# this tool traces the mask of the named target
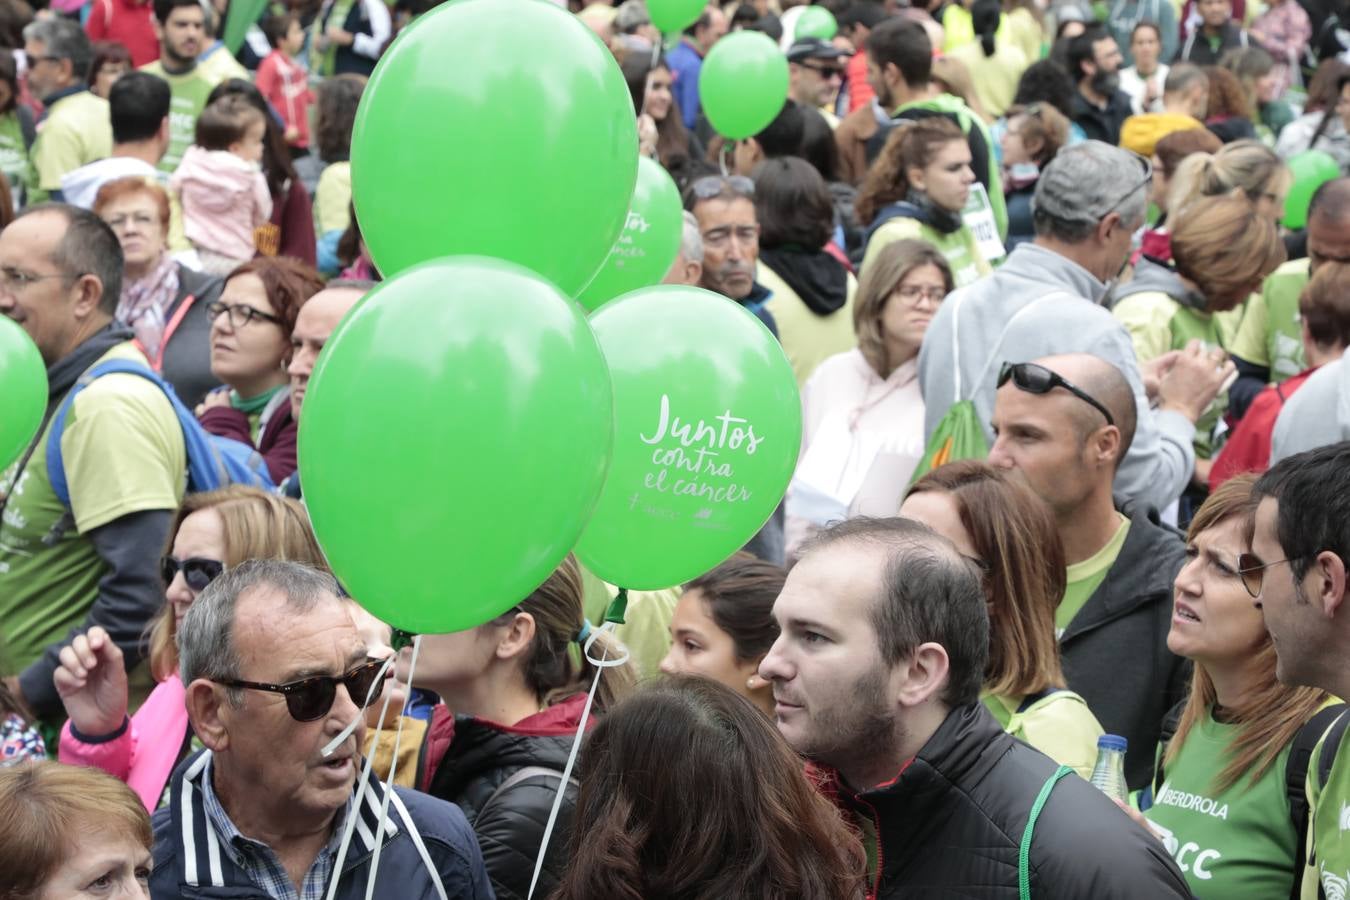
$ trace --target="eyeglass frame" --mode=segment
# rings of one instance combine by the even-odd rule
[[[222,313],[228,314],[228,320],[232,328],[238,329],[243,328],[259,320],[285,327],[285,322],[281,317],[267,313],[245,304],[229,304],[216,300],[206,305],[205,309],[208,321],[213,323]],[[244,316],[245,320],[242,324],[237,322],[235,310],[244,310]]]
[[[73,275],[65,273],[35,274],[26,273],[11,266],[0,266],[0,289],[16,294],[40,282],[56,278],[64,279],[72,283],[88,273],[82,272]]]
[[[711,200],[724,195],[724,187],[730,187],[736,198],[754,199],[755,193],[754,181],[742,175],[724,175],[716,174],[701,177],[692,182],[688,189],[690,196],[695,202]],[[716,189],[710,189],[715,183]]]
[[[1102,403],[1052,370],[1033,362],[1016,363],[1005,361],[1000,368],[996,386],[1000,389],[1011,379],[1017,389],[1034,395],[1046,395],[1058,386],[1092,406],[1104,416],[1108,425],[1112,427],[1116,426],[1113,416]],[[1025,367],[1033,367],[1048,374],[1050,383],[1045,391],[1037,392],[1017,383],[1015,371]]]
[[[1302,556],[1289,557],[1267,563],[1259,561],[1259,557],[1252,553],[1241,553],[1238,557],[1238,573],[1247,592],[1252,599],[1256,600],[1260,599],[1264,586],[1264,573],[1267,568],[1284,563],[1292,564],[1306,558]],[[1254,592],[1249,582],[1248,574],[1260,573],[1257,587]]]
[[[896,285],[894,292],[906,301],[916,305],[920,301],[929,301],[935,306],[940,306],[950,292],[945,286],[935,289],[931,289],[922,285],[906,284]],[[933,296],[934,290],[941,292]],[[906,295],[905,291],[912,291],[910,295]]]
[[[1149,159],[1132,151],[1126,151],[1139,162],[1144,171],[1143,179],[1132,187],[1122,196],[1109,206],[1106,210],[1096,217],[1097,221],[1103,220],[1142,188],[1146,188],[1151,182],[1153,174],[1153,166]]]
[[[357,706],[363,706],[367,697],[356,697],[347,681],[357,673],[382,667],[386,661],[367,658],[366,662],[360,664],[344,672],[341,676],[321,675],[311,676],[280,684],[235,680],[208,679],[221,686],[230,689],[247,689],[279,694],[286,698],[287,713],[297,722],[310,722],[320,720],[330,712],[337,696],[337,686],[340,684],[347,689],[349,696]],[[326,682],[332,683],[332,697],[324,709],[311,717],[301,718],[294,711],[291,697],[311,685]],[[367,689],[367,693],[373,695],[376,679],[372,679],[372,683]],[[387,679],[392,673],[387,671],[382,678]]]

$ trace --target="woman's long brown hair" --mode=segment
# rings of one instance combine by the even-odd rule
[[[1228,762],[1213,778],[1213,790],[1221,794],[1249,773],[1251,786],[1263,777],[1299,730],[1330,698],[1326,692],[1316,688],[1285,686],[1276,678],[1276,652],[1268,633],[1248,663],[1259,678],[1257,687],[1234,706],[1225,707],[1229,722],[1239,726],[1238,735],[1227,752]],[[1205,531],[1251,513],[1251,490],[1257,476],[1248,473],[1229,480],[1211,494],[1192,519],[1187,535],[1188,543]],[[1164,760],[1165,765],[1173,763],[1191,729],[1198,724],[1218,700],[1214,684],[1203,665],[1196,665],[1190,692],[1175,734],[1169,743]]]

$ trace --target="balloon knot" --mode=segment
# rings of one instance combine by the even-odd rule
[[[624,624],[628,599],[628,592],[626,588],[619,588],[617,594],[608,607],[604,617],[604,622],[618,624]]]
[[[411,645],[415,637],[414,634],[396,628],[392,630],[391,641],[391,647],[396,652],[407,646]]]

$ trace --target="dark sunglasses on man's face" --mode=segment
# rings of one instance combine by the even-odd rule
[[[1108,425],[1115,426],[1113,417],[1103,404],[1056,373],[1042,366],[1032,363],[1017,363],[1003,362],[996,385],[1001,388],[1011,379],[1016,387],[1023,391],[1038,395],[1046,394],[1057,387],[1062,388],[1094,407],[1104,416]]]
[[[161,561],[161,574],[166,588],[172,583],[177,573],[181,570],[186,584],[193,592],[198,593],[205,589],[213,580],[221,575],[224,570],[224,564],[219,561],[203,558],[188,558],[181,561],[171,556],[164,556]]]
[[[297,722],[307,722],[317,720],[328,714],[335,700],[337,684],[344,684],[350,698],[358,707],[365,703],[384,665],[383,661],[376,660],[364,663],[350,670],[340,677],[328,676],[315,676],[283,684],[274,684],[243,681],[216,681],[224,687],[248,689],[282,694],[285,698],[289,714]],[[386,678],[392,673],[386,669],[381,677]]]

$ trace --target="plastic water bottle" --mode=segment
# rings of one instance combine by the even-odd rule
[[[1127,747],[1127,739],[1119,735],[1105,734],[1098,739],[1098,754],[1090,780],[1092,784],[1113,799],[1128,802],[1128,788],[1124,772],[1124,758]]]

